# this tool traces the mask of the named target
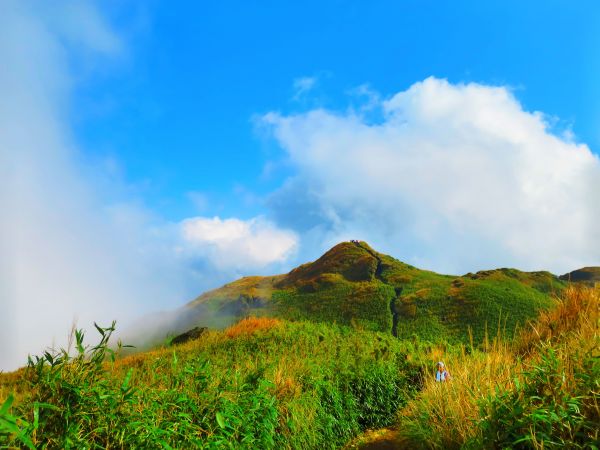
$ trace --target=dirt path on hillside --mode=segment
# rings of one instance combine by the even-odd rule
[[[359,248],[365,251],[371,255],[376,260],[377,264],[375,273],[375,277],[381,282],[390,285],[387,281],[383,279],[382,275],[383,269],[383,263],[381,257],[377,253],[370,249],[362,245],[361,242],[351,241]],[[397,338],[397,330],[399,319],[399,315],[396,310],[395,305],[396,300],[399,298],[402,292],[402,288],[398,288],[394,287],[396,295],[396,297],[391,299],[389,306],[390,312],[392,316],[392,323],[391,334]]]
[[[391,428],[385,428],[377,430],[370,430],[358,437],[346,446],[343,450],[402,450],[411,448],[399,435],[398,430]]]

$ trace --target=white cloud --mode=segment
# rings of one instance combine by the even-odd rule
[[[294,80],[293,84],[294,94],[293,99],[298,100],[300,99],[314,88],[317,82],[317,77],[302,77]]]
[[[320,240],[329,243],[345,235],[365,238],[400,257],[438,270],[463,271],[510,264],[525,269],[545,268],[561,272],[580,266],[599,263],[600,239],[597,224],[600,219],[600,202],[595,201],[600,193],[600,161],[586,145],[576,143],[570,137],[551,134],[542,114],[526,112],[508,89],[471,83],[456,85],[434,78],[429,78],[380,103],[384,120],[374,124],[354,112],[338,113],[317,109],[303,114],[288,116],[270,113],[263,117],[297,169],[298,175],[270,199],[277,219],[286,227],[297,222],[299,229],[320,229],[326,236]],[[305,208],[290,218],[289,204]]]
[[[272,223],[262,218],[255,218],[245,221],[235,218],[223,219],[217,218],[194,217],[185,220],[180,224],[185,246],[181,250],[193,256],[207,259],[219,269],[224,271],[235,270],[259,270],[275,263],[284,263],[296,249],[298,240],[296,234],[288,230],[279,229]]]

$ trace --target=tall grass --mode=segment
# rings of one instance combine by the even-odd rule
[[[600,416],[598,406],[600,402],[600,291],[591,289],[570,287],[562,295],[555,308],[544,313],[512,343],[496,338],[485,351],[454,351],[430,356],[445,359],[453,378],[448,383],[436,383],[431,373],[421,393],[399,413],[400,433],[413,447],[444,448],[479,447],[492,448],[598,448]]]
[[[598,448],[600,444],[600,290],[570,287],[565,293],[556,309],[545,314],[531,327],[531,332],[523,334],[516,346],[516,354],[523,353],[527,356],[523,372],[518,374],[513,389],[498,392],[482,404],[481,434],[474,442],[490,447],[517,446],[527,448]]]
[[[452,348],[448,351],[432,350],[428,356],[430,370],[426,374],[423,391],[399,413],[400,428],[403,434],[417,447],[442,448],[458,448],[477,432],[480,408],[478,403],[494,393],[499,385],[504,389],[511,389],[513,382],[512,376],[521,362],[515,361],[508,344],[501,339],[495,339],[487,347],[487,351],[472,350],[466,351],[465,347]],[[439,360],[444,360],[452,379],[442,384],[435,381],[434,363]]]
[[[356,330],[328,324],[291,323],[265,318],[249,318],[223,332],[209,331],[198,339],[182,345],[164,348],[114,361],[105,358],[110,353],[106,344],[112,330],[100,328],[101,340],[95,346],[85,347],[82,333],[77,334],[77,356],[71,357],[67,352],[47,353],[32,361],[22,373],[18,382],[26,386],[21,399],[4,402],[0,420],[0,446],[28,446],[55,448],[303,448],[337,448],[368,427],[381,427],[391,423],[398,408],[403,406],[417,388],[418,370],[408,361],[404,344],[389,335]]]
[[[515,341],[514,349],[518,354],[529,355],[542,342],[551,343],[568,339],[582,341],[589,341],[597,337],[598,329],[598,322],[600,318],[600,287],[596,289],[571,285],[565,291],[558,300],[557,305],[553,308],[541,312],[539,318],[522,331]]]

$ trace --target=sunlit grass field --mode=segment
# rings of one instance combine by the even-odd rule
[[[437,357],[444,359],[453,377],[451,382],[443,384],[435,383],[433,376],[426,377],[422,392],[404,408],[399,411],[399,435],[414,448],[597,448],[600,442],[600,290],[571,287],[564,292],[556,307],[541,314],[539,319],[520,332],[514,340],[504,340],[501,335],[489,341],[481,351],[469,352],[463,350],[440,353]]]

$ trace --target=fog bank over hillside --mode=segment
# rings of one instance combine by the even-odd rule
[[[99,194],[105,180],[80,160],[67,126],[69,93],[72,88],[72,75],[69,71],[69,52],[89,53],[88,57],[103,61],[118,56],[122,49],[120,40],[89,3],[59,3],[52,12],[40,4],[8,1],[0,7],[0,58],[3,66],[12,69],[0,71],[0,165],[3,169],[2,210],[6,212],[1,223],[3,289],[0,328],[4,331],[0,365],[0,369],[11,369],[24,364],[28,353],[37,353],[50,344],[63,345],[74,321],[88,329],[95,320],[104,325],[115,319],[126,321],[144,304],[155,304],[169,293],[176,296],[175,283],[152,283],[161,269],[161,263],[150,263],[152,256],[139,253],[139,222],[145,220],[135,208],[111,206]]]
[[[0,262],[1,334],[0,370],[9,370],[25,364],[28,353],[38,354],[49,345],[65,345],[72,323],[92,331],[94,321],[106,327],[115,319],[120,329],[148,313],[176,308],[207,289],[248,273],[277,270],[296,246],[295,233],[279,229],[269,220],[259,217],[247,220],[192,217],[179,223],[171,223],[145,207],[115,170],[116,161],[89,159],[78,149],[70,125],[71,118],[70,101],[75,82],[96,65],[110,66],[126,56],[125,44],[91,2],[57,2],[50,8],[35,2],[7,1],[0,4],[0,63],[11,70],[0,70],[0,166],[1,184],[0,207],[4,213],[0,222],[1,256]],[[264,254],[260,248],[278,242],[270,253]]]

